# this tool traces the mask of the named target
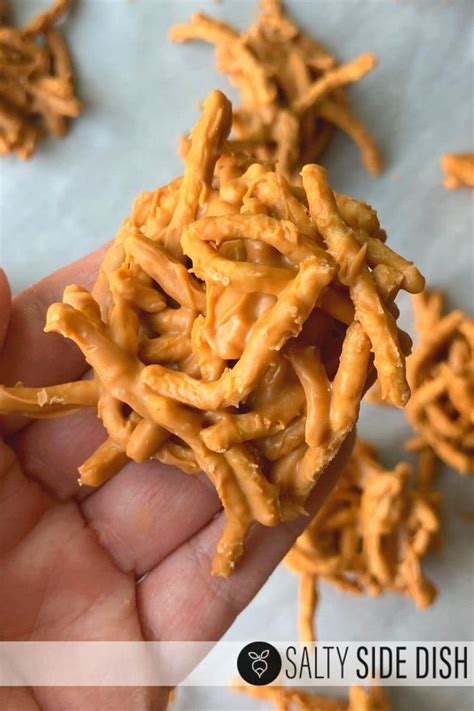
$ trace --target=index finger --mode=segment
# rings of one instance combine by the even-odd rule
[[[3,350],[0,356],[0,382],[5,385],[15,385],[19,380],[28,386],[51,385],[79,378],[83,375],[87,366],[82,355],[75,345],[56,334],[45,334],[43,330],[45,323],[47,310],[51,303],[61,300],[65,286],[73,282],[90,289],[96,279],[99,267],[106,251],[110,245],[106,244],[92,253],[56,271],[20,293],[13,298],[12,308]]]

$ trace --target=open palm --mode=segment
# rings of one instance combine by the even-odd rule
[[[305,518],[270,529],[254,526],[246,553],[235,574],[229,579],[211,577],[210,570],[214,547],[224,523],[220,501],[205,476],[189,476],[155,461],[139,465],[132,463],[99,490],[77,487],[77,468],[106,436],[94,410],[82,410],[61,419],[29,422],[19,418],[6,417],[1,424],[6,442],[0,442],[0,636],[5,640],[217,640],[251,600],[309,520]],[[54,334],[42,333],[47,305],[61,298],[63,287],[72,281],[89,288],[95,279],[104,248],[46,278],[11,301],[7,279],[0,271],[0,382],[5,384],[46,385],[77,379],[88,369],[80,352],[71,343]],[[20,688],[0,691],[1,709],[87,709],[94,708],[161,709],[166,707],[166,689]],[[314,512],[330,490],[351,448],[352,439],[319,481],[308,508]]]

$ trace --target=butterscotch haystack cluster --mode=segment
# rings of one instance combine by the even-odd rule
[[[194,14],[189,23],[175,26],[169,31],[172,41],[203,40],[215,45],[218,70],[228,75],[232,84],[239,89],[241,104],[233,113],[234,148],[248,152],[260,162],[272,161],[287,179],[296,184],[300,179],[299,172],[303,165],[314,162],[321,156],[331,137],[335,127],[349,135],[359,147],[364,164],[370,173],[377,174],[381,171],[381,159],[375,143],[364,125],[353,113],[344,88],[347,84],[357,81],[376,66],[376,57],[369,52],[346,64],[338,66],[335,56],[305,34],[284,14],[280,0],[261,0],[259,14],[255,23],[245,33],[239,33],[227,24],[201,13]]]
[[[231,687],[236,691],[245,693],[255,699],[272,701],[277,711],[391,711],[382,687],[373,686],[365,690],[361,687],[356,685],[350,687],[348,702],[338,698],[333,698],[312,694],[296,688],[273,686],[261,687],[246,685],[235,685]]]
[[[440,162],[444,177],[444,186],[448,189],[452,190],[464,186],[474,188],[474,152],[469,153],[455,154],[445,154],[441,156]]]
[[[317,584],[319,579],[329,582],[348,592],[378,595],[387,590],[393,590],[407,595],[413,599],[418,607],[425,608],[431,604],[436,594],[433,584],[424,577],[421,567],[421,560],[435,542],[439,528],[439,497],[434,488],[435,460],[430,448],[423,447],[419,453],[419,462],[415,486],[409,481],[410,465],[401,462],[392,470],[385,469],[378,460],[376,450],[369,444],[358,440],[353,453],[334,491],[284,560],[286,564],[300,575],[299,633],[303,641],[315,641],[314,616],[318,600]]]
[[[309,164],[302,171],[303,188],[292,188],[281,174],[227,152],[226,140],[233,120],[231,103],[216,90],[205,100],[202,114],[193,131],[183,177],[137,199],[130,217],[124,221],[104,261],[92,294],[74,284],[65,289],[63,301],[48,308],[46,328],[75,341],[94,373],[93,379],[41,388],[1,387],[0,410],[35,417],[56,417],[82,407],[96,407],[109,437],[80,468],[81,483],[96,487],[115,474],[130,460],[141,462],[151,457],[193,473],[202,469],[214,484],[226,511],[227,525],[219,541],[213,571],[228,576],[243,551],[244,538],[254,520],[269,527],[299,515],[319,475],[353,428],[373,359],[385,398],[401,407],[409,400],[404,351],[410,344],[397,328],[393,300],[400,287],[414,293],[423,288],[423,279],[414,266],[388,248],[375,212],[367,204],[331,191],[323,168]]]
[[[445,463],[463,474],[474,474],[474,321],[461,311],[455,310],[444,315],[444,297],[440,291],[426,291],[415,296],[412,301],[415,315],[415,326],[418,336],[417,345],[408,361],[408,372],[412,393],[406,413],[411,426]]]
[[[50,9],[40,14],[21,29],[8,25],[8,5],[6,0],[0,0],[0,156],[12,152],[24,160],[31,156],[41,135],[46,132],[58,137],[64,136],[67,130],[67,117],[78,117],[81,106],[75,95],[72,69],[67,47],[61,35],[54,27],[67,10],[71,0],[56,0]]]

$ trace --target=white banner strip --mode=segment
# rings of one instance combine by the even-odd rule
[[[294,686],[347,686],[353,683],[365,684],[374,679],[387,686],[472,686],[474,679],[474,643],[465,641],[371,642],[337,641],[304,646],[299,642],[221,642],[217,643],[183,642],[0,642],[0,686],[226,686],[232,681],[246,681],[252,684],[277,683]]]

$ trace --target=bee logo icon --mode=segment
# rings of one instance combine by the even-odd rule
[[[259,654],[250,650],[247,655],[253,660],[251,666],[252,670],[256,673],[259,679],[261,678],[264,673],[268,670],[268,663],[264,660],[269,656],[270,650],[266,649]]]

